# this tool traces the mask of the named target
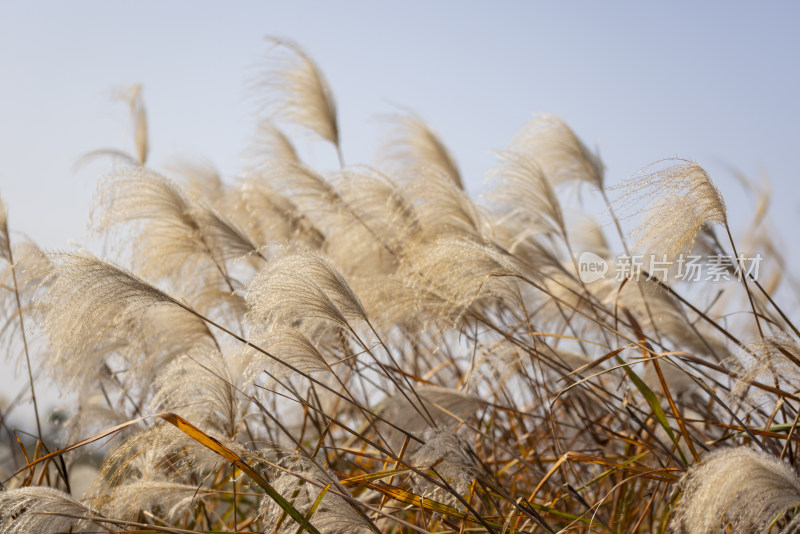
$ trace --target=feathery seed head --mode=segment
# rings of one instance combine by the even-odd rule
[[[289,140],[280,129],[276,127],[272,121],[268,119],[262,119],[258,124],[252,144],[246,152],[246,159],[250,161],[254,168],[258,168],[263,166],[267,166],[275,162],[275,160],[299,163],[299,159],[294,147]]]
[[[680,484],[682,494],[670,526],[675,533],[698,534],[708,534],[725,531],[738,532],[765,532],[770,525],[784,514],[800,507],[800,480],[791,467],[779,459],[768,454],[745,447],[719,450],[702,458],[702,463],[694,466],[685,474]],[[796,515],[783,521],[780,531],[786,533],[795,532],[800,524],[800,516]]]
[[[647,253],[654,253],[660,258],[664,253],[670,261],[681,255],[689,252],[698,233],[708,224],[718,224],[727,228],[727,217],[724,199],[704,169],[694,162],[686,160],[665,160],[647,168],[643,172],[620,185],[624,192],[616,203],[624,212],[632,209],[644,214],[644,220],[633,233],[635,248]],[[669,166],[653,170],[653,166],[663,166],[666,162]],[[640,209],[644,205],[650,205],[645,209]]]
[[[540,166],[532,159],[510,151],[498,152],[501,166],[490,171],[489,176],[501,184],[491,192],[492,198],[509,205],[512,211],[506,216],[525,227],[527,232],[535,231],[552,232],[562,235],[567,234],[559,200]]]
[[[293,503],[294,507],[304,515],[308,514],[311,508],[326,485],[330,484],[332,488],[323,496],[310,521],[322,534],[365,534],[371,532],[365,520],[342,495],[350,496],[347,490],[339,484],[337,478],[315,463],[298,456],[288,456],[281,461],[282,468],[274,482],[275,490]],[[297,531],[298,526],[275,501],[268,497],[262,497],[260,510],[264,526],[270,528],[273,532],[290,534]]]
[[[268,264],[252,281],[246,297],[250,309],[249,315],[251,323],[257,325],[271,323],[290,326],[296,323],[313,319],[332,322],[349,329],[349,320],[367,320],[366,312],[359,300],[345,279],[331,263],[313,251],[300,251],[288,251],[281,257]]]
[[[459,495],[463,496],[478,473],[477,468],[469,453],[467,444],[447,428],[435,428],[427,431],[424,436],[424,443],[412,456],[411,463],[422,471],[433,469],[437,473],[432,475],[435,481],[440,478],[447,482]],[[417,493],[435,500],[453,505],[460,504],[452,493],[435,483],[415,474],[413,477]]]
[[[408,172],[412,172],[428,166],[433,166],[437,167],[446,173],[457,187],[463,190],[464,186],[457,166],[448,149],[428,125],[419,117],[413,114],[406,115],[392,115],[389,119],[393,127],[379,150],[382,158]]]
[[[63,492],[45,487],[38,487],[34,486],[8,490],[0,492],[0,534],[12,534],[49,533],[81,531],[92,525],[106,529],[111,528],[106,524],[90,522],[90,518],[96,516],[93,511]],[[117,530],[112,528],[111,532]]]
[[[160,361],[209,339],[210,334],[204,322],[189,312],[177,300],[123,269],[84,253],[63,253],[50,255],[53,262],[53,269],[46,283],[49,287],[39,300],[45,326],[54,352],[51,363],[54,369],[69,382],[93,381],[113,354],[124,354],[124,347],[135,347],[126,357],[128,365],[133,365],[136,358],[156,358],[145,368],[150,370],[139,378],[149,377],[154,361]],[[149,350],[139,351],[144,344]],[[87,373],[85,369],[92,369],[93,373]]]
[[[265,91],[261,98],[270,116],[314,133],[335,145],[339,144],[339,134],[336,113],[336,108],[332,93],[325,78],[315,64],[298,45],[282,39],[267,37],[267,42],[271,44],[266,69],[257,88]]]
[[[542,169],[550,182],[555,186],[571,180],[581,181],[602,189],[604,178],[604,168],[600,158],[586,147],[568,125],[558,116],[542,114],[530,121],[516,133],[509,144],[508,149],[534,160]]]

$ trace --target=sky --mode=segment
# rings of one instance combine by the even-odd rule
[[[370,163],[381,138],[381,117],[407,107],[424,118],[452,150],[471,193],[484,191],[484,176],[495,160],[490,151],[501,149],[535,112],[561,115],[587,144],[598,149],[607,168],[607,182],[617,184],[651,162],[671,157],[691,158],[705,167],[725,196],[733,229],[746,227],[755,201],[730,177],[733,169],[755,179],[768,175],[774,194],[771,210],[790,250],[796,242],[792,230],[800,221],[800,190],[796,186],[796,151],[800,141],[799,2],[476,2],[468,1],[338,2],[82,1],[0,1],[0,194],[7,205],[14,239],[27,235],[47,249],[61,249],[86,242],[88,213],[102,165],[75,166],[83,154],[99,148],[131,148],[126,105],[113,97],[121,87],[142,83],[150,128],[150,165],[160,169],[178,158],[212,162],[229,182],[243,169],[240,160],[254,129],[255,92],[251,86],[266,53],[266,34],[299,42],[323,70],[336,96],[345,160]],[[310,162],[327,166],[333,156],[325,143],[310,143]],[[7,377],[0,385],[10,392],[13,388]]]

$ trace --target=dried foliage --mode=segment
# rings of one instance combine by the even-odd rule
[[[470,197],[451,153],[418,116],[398,117],[381,151],[381,170],[360,164],[325,173],[300,160],[293,139],[276,127],[309,131],[341,148],[333,94],[312,60],[294,44],[270,38],[269,62],[254,89],[261,100],[257,130],[241,174],[233,181],[202,160],[189,159],[160,172],[147,167],[146,115],[139,85],[129,93],[136,157],[111,149],[95,153],[115,156],[96,196],[91,228],[105,239],[107,260],[84,250],[46,254],[9,230],[9,215],[0,204],[0,344],[28,377],[27,388],[0,410],[0,532],[452,532],[791,532],[799,526],[800,486],[797,476],[800,405],[800,334],[792,322],[797,287],[769,229],[767,188],[756,206],[756,226],[744,241],[748,253],[763,252],[765,275],[736,279],[737,263],[720,270],[731,280],[678,283],[671,272],[618,275],[617,246],[592,215],[612,218],[625,251],[673,256],[686,252],[737,255],[721,193],[697,162],[662,161],[625,182],[616,205],[609,202],[602,162],[559,117],[538,116],[513,135],[489,173],[489,203]],[[42,387],[58,387],[74,404],[56,415],[64,427],[48,425],[36,396]],[[611,209],[607,214],[587,214],[563,193],[567,183],[583,183]],[[586,281],[579,257],[588,252],[609,269],[599,280]],[[641,219],[630,248],[612,208]],[[15,432],[9,421],[34,401],[29,433]]]

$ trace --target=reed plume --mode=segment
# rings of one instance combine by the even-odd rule
[[[381,146],[380,153],[382,159],[397,167],[397,174],[412,174],[427,166],[435,166],[442,170],[459,188],[464,189],[463,180],[456,164],[448,149],[428,125],[419,117],[413,114],[391,116],[389,120],[393,127]]]
[[[288,41],[271,37],[266,39],[270,46],[268,61],[263,74],[256,87],[268,114],[296,127],[309,131],[339,147],[339,134],[335,102],[327,82],[319,69],[300,47]]]
[[[682,495],[671,524],[674,531],[699,534],[729,530],[733,532],[763,532],[772,529],[777,532],[795,532],[800,522],[795,512],[800,504],[800,481],[792,468],[780,460],[770,455],[744,447],[719,450],[705,457],[702,463],[687,472],[680,484]]]
[[[604,167],[598,156],[590,151],[567,124],[560,118],[554,115],[544,114],[535,117],[516,133],[509,144],[508,149],[530,158],[538,164],[552,184],[557,185],[574,180],[587,183],[602,190],[604,179]]]
[[[32,532],[53,533],[80,530],[92,527],[108,528],[100,522],[91,521],[97,516],[93,511],[63,492],[44,487],[26,487],[0,492],[0,531],[4,534],[26,534]]]
[[[659,258],[664,254],[670,259],[689,252],[698,233],[708,224],[717,224],[727,227],[727,214],[725,204],[720,193],[704,169],[695,162],[683,160],[666,160],[650,168],[646,168],[641,174],[628,180],[624,185],[625,191],[620,204],[624,208],[632,205],[647,206],[643,212],[644,220],[634,232],[636,242],[635,247],[645,252],[657,254]]]

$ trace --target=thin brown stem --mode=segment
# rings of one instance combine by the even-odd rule
[[[29,381],[34,409],[38,438],[42,439],[42,431],[36,394],[35,392],[34,381],[25,326],[21,301],[11,243],[10,236],[7,226],[3,230],[7,236],[6,243],[6,250],[14,287],[14,292],[20,326],[20,330],[23,343]]]

